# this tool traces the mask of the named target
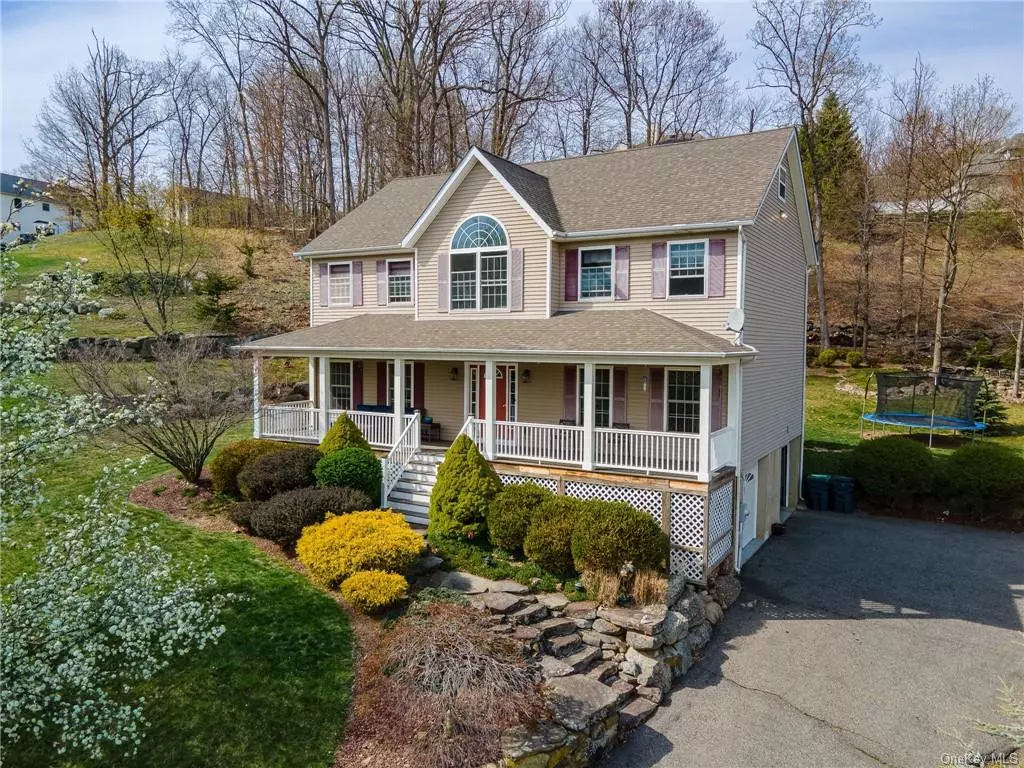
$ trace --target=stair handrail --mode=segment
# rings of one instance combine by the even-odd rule
[[[405,470],[420,448],[420,412],[417,410],[400,435],[386,458],[382,460],[383,474],[381,488],[381,506],[385,505],[391,492],[397,484]]]
[[[475,437],[475,430],[474,426],[475,418],[471,413],[467,418],[459,432],[457,433],[456,437],[465,434],[470,437],[470,439],[476,442]]]

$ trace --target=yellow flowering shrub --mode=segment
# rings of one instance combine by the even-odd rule
[[[340,591],[345,600],[364,613],[371,613],[387,607],[405,598],[408,590],[408,582],[402,575],[378,570],[358,571],[340,584]]]
[[[297,557],[308,570],[313,581],[331,588],[358,571],[376,570],[400,573],[406,571],[420,556],[424,543],[422,537],[413,530],[400,514],[382,510],[370,510],[339,516],[330,516],[323,523],[306,527],[296,546]]]

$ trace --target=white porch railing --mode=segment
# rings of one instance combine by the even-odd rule
[[[397,484],[407,466],[417,452],[420,446],[420,414],[417,412],[408,418],[405,428],[386,458],[382,460],[383,475],[381,493],[381,506],[387,503],[388,496]]]
[[[710,439],[710,464],[709,469],[712,473],[724,466],[738,466],[738,448],[736,438],[736,431],[734,427],[726,427],[711,434]]]
[[[695,434],[620,429],[596,428],[594,432],[594,467],[677,474],[699,474],[700,436]]]
[[[495,457],[573,464],[583,464],[583,427],[517,422],[495,422]],[[483,429],[483,422],[478,422],[478,431]]]
[[[341,413],[347,413],[349,417],[360,429],[371,446],[389,448],[393,445],[394,425],[394,412],[377,412],[353,410],[346,411],[333,409],[328,411],[328,429],[332,425]],[[412,416],[408,415],[404,417],[404,424],[408,424]]]
[[[260,436],[268,438],[278,438],[298,440],[309,442],[320,442],[319,412],[313,408],[310,401],[295,402],[260,406]]]

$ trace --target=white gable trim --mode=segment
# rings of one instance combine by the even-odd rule
[[[465,156],[413,225],[401,242],[401,247],[412,248],[424,232],[472,169],[475,163],[483,165],[491,174],[529,215],[548,237],[552,237],[555,233],[547,223],[531,208],[517,191],[478,148],[473,147]]]
[[[794,129],[775,168],[786,161],[789,174],[790,186],[797,197],[796,206],[804,245],[806,265],[810,268],[818,267],[819,255],[815,251],[813,231],[798,139],[796,129]],[[777,173],[773,171],[771,178],[761,198],[754,217],[755,221],[768,201],[778,205],[777,188]],[[796,174],[788,162],[789,148],[795,145],[797,160]]]

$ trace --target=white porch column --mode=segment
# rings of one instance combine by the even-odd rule
[[[594,393],[595,363],[588,362],[583,365],[583,393],[584,401],[583,424],[584,429],[583,436],[583,460],[582,469],[587,470],[593,470],[594,444],[595,410]]]
[[[733,430],[735,448],[734,449],[733,465],[740,471],[740,448],[742,408],[742,369],[739,361],[730,363],[728,370],[729,374],[728,385],[728,424]]]
[[[394,430],[391,443],[393,447],[397,443],[399,438],[404,430],[404,404],[405,382],[405,374],[404,359],[397,358],[393,360],[394,373],[393,371],[393,396]]]
[[[262,357],[257,354],[253,354],[253,388],[252,397],[253,419],[253,434],[255,438],[260,438],[262,434],[261,415],[262,373]]]
[[[485,410],[484,451],[486,458],[492,461],[495,455],[496,394],[497,390],[496,373],[496,365],[494,359],[485,360]]]
[[[711,408],[712,365],[702,364],[700,368],[700,401],[699,410],[700,436],[698,462],[698,481],[708,482],[710,478],[709,468],[710,464],[710,442]]]
[[[329,387],[329,358],[325,356],[319,357],[318,386],[318,395],[319,419],[318,423],[319,429],[319,433],[321,440],[326,433],[328,426],[328,411],[330,402]]]
[[[316,387],[316,357],[310,356],[308,359],[308,371],[307,375],[308,389],[308,399],[315,409],[316,399],[315,395]]]

